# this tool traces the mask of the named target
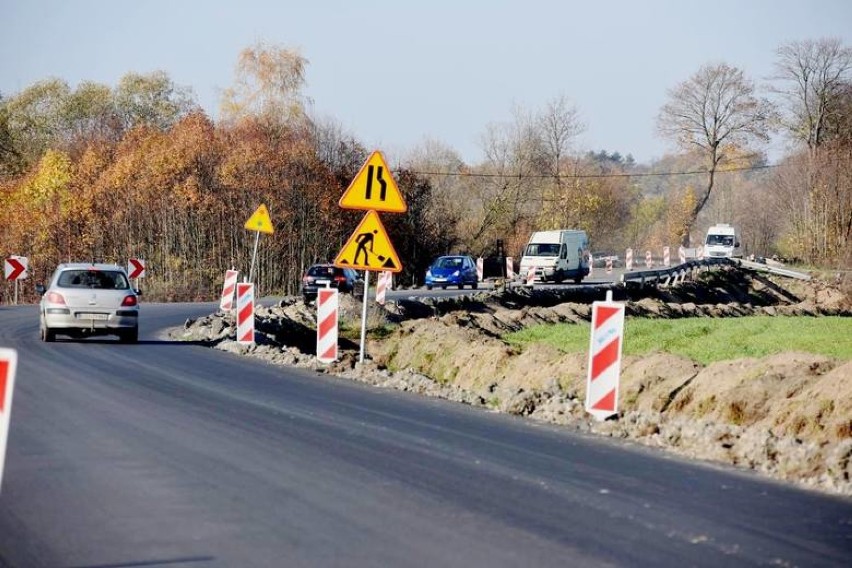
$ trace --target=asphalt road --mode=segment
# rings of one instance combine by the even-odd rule
[[[127,346],[108,339],[38,343],[35,306],[0,307],[0,346],[17,348],[19,360],[5,475],[0,500],[0,566],[39,567],[466,566],[848,566],[852,553],[852,501],[799,490],[728,469],[698,465],[606,439],[581,435],[459,405],[365,386],[308,372],[273,366],[198,346],[158,340],[158,329],[213,310],[212,304],[142,305],[141,343]]]

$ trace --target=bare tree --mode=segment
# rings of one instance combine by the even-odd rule
[[[852,48],[843,46],[839,39],[821,39],[783,44],[777,51],[776,74],[773,78],[781,84],[773,90],[784,98],[787,115],[783,123],[787,131],[797,140],[805,143],[812,151],[819,147],[825,140],[841,133],[836,127],[842,120],[844,93],[852,79]]]
[[[767,140],[772,109],[768,101],[756,97],[754,83],[746,78],[741,70],[723,63],[704,66],[689,79],[669,91],[669,101],[662,107],[657,121],[659,133],[676,142],[681,149],[688,151],[697,151],[704,156],[708,176],[706,185],[700,193],[682,236],[682,244],[689,246],[689,231],[706,203],[713,189],[717,170],[726,160],[731,150],[741,150],[755,140]]]

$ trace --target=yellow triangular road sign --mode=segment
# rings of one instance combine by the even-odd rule
[[[334,264],[338,266],[362,270],[400,272],[402,267],[396,252],[378,215],[375,211],[369,211],[363,219],[335,259]]]
[[[261,204],[244,225],[245,229],[271,234],[275,232],[267,209],[265,204]]]
[[[401,213],[407,211],[407,205],[401,193],[381,152],[377,150],[372,153],[353,180],[339,201],[339,207],[347,209],[354,209]]]

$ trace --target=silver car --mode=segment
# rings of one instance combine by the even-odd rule
[[[43,341],[52,342],[60,334],[76,338],[104,335],[117,335],[122,342],[131,343],[138,341],[139,291],[132,288],[126,273],[122,267],[112,264],[69,263],[59,265],[53,274],[46,289],[41,283],[36,288],[42,296],[40,304],[40,336]]]

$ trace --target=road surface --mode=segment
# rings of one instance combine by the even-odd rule
[[[793,488],[729,469],[699,465],[648,450],[438,400],[374,388],[301,370],[279,367],[199,346],[160,340],[159,330],[213,310],[213,304],[142,304],[141,343],[127,346],[108,339],[39,343],[35,306],[0,307],[0,346],[17,348],[19,363],[4,481],[0,498],[0,566],[29,567],[478,566],[848,566],[852,551],[852,501]]]

